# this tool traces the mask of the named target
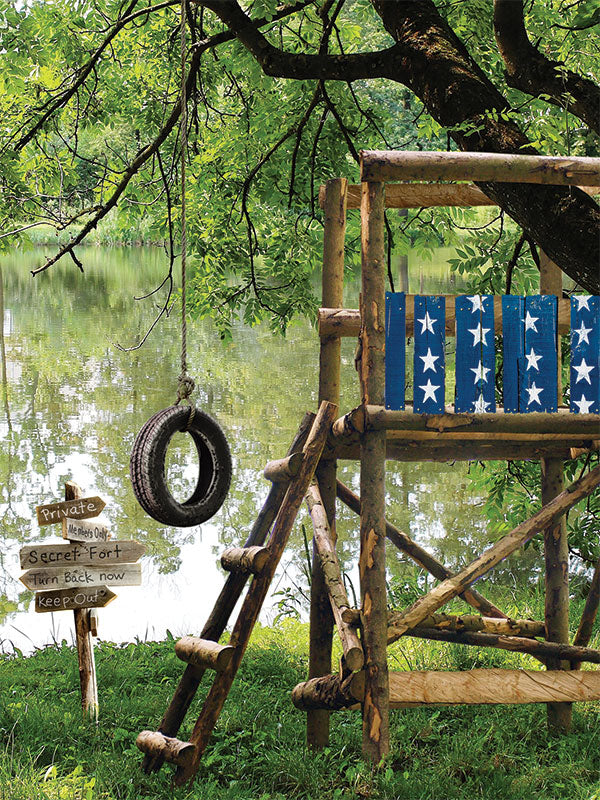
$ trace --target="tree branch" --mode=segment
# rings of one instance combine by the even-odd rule
[[[256,59],[267,76],[296,79],[321,79],[345,81],[381,77],[390,77],[401,49],[398,44],[384,50],[364,53],[338,55],[325,53],[315,54],[294,53],[282,50],[271,44],[258,28],[257,23],[250,19],[235,0],[195,0],[216,14]]]
[[[567,110],[579,118],[592,130],[600,135],[600,88],[593,81],[578,74],[567,68],[564,63],[551,60],[530,43],[525,26],[523,0],[494,0],[494,28],[497,45],[506,67],[505,76],[508,85],[533,96],[543,94],[547,95],[547,101]]]

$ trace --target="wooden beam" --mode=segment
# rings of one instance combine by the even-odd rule
[[[361,437],[361,463],[360,476],[361,500],[359,577],[361,589],[362,641],[365,658],[365,692],[363,706],[363,727],[362,750],[364,759],[377,763],[389,752],[389,728],[386,636],[387,608],[385,560],[385,432],[372,430]],[[383,183],[364,183],[361,210],[362,273],[361,309],[363,324],[360,340],[359,370],[363,403],[383,403],[385,364],[385,264]]]
[[[344,586],[339,563],[318,484],[314,480],[309,487],[306,496],[306,500],[313,525],[314,540],[330,602],[342,646],[345,663],[348,669],[353,671],[362,669],[364,662],[363,650],[358,637],[356,628],[344,621],[343,612],[352,609]]]
[[[501,619],[476,615],[456,615],[440,613],[430,615],[420,622],[415,631],[423,628],[454,632],[481,632],[505,636],[536,637],[545,635],[545,623],[540,621],[507,618]],[[403,612],[395,612],[389,613],[388,624],[393,624],[395,617]]]
[[[471,184],[454,184],[422,183],[398,184],[390,183],[385,185],[385,207],[401,209],[435,207],[463,207],[496,206],[496,202],[492,200],[477,187]],[[347,202],[347,209],[351,210],[360,208],[360,202],[361,188],[360,184],[348,185]],[[581,190],[591,195],[600,194],[600,187],[596,186],[587,187],[579,186]],[[324,208],[325,185],[320,185],[319,200],[320,206]]]
[[[298,684],[292,691],[292,701],[295,707],[301,710],[321,709],[336,710],[354,706],[364,699],[364,671],[343,678],[338,674],[322,676]]]
[[[318,328],[320,336],[357,337],[360,331],[361,322],[359,309],[348,309],[341,307],[324,307],[318,311]],[[570,300],[561,296],[563,292],[558,292],[558,333],[566,336],[570,331]],[[446,336],[456,336],[455,313],[455,305],[456,295],[439,295],[444,297],[446,306],[445,327]],[[412,336],[414,332],[414,294],[406,294],[406,336]],[[494,295],[494,329],[496,334],[502,335],[502,295]]]
[[[543,457],[555,457],[565,459],[572,458],[572,444],[586,445],[577,449],[578,455],[597,451],[600,447],[600,442],[596,441],[574,439],[572,443],[563,441],[514,443],[510,441],[481,443],[469,441],[447,442],[432,442],[426,445],[422,441],[414,440],[396,441],[392,440],[386,441],[386,459],[407,462],[425,461],[438,463],[464,461],[531,460],[538,460]],[[334,445],[329,452],[339,459],[357,460],[361,457],[359,443],[343,443]]]
[[[571,645],[546,641],[539,641],[533,638],[497,634],[481,631],[452,631],[421,627],[418,626],[406,632],[408,636],[465,645],[496,648],[508,651],[526,653],[539,659],[545,663],[550,659],[557,661],[567,659],[580,662],[600,663],[600,651],[584,647],[576,647]]]
[[[184,742],[172,737],[168,737],[158,732],[145,730],[138,735],[136,742],[137,746],[147,757],[164,761],[180,766],[186,766],[190,763],[193,756],[194,746],[191,742]]]
[[[343,305],[345,236],[346,226],[347,184],[346,179],[335,179],[326,182],[324,194],[324,214],[322,288],[322,304]],[[309,656],[309,678],[330,674],[332,667],[332,641],[334,620],[315,542],[313,542],[312,553],[310,601]],[[319,360],[319,379],[318,400],[340,404],[341,346],[340,338],[334,334],[320,339]],[[335,485],[337,465],[334,458],[320,461],[317,472],[331,535],[334,541],[336,537],[335,518]],[[321,710],[310,710],[307,715],[306,733],[308,746],[314,750],[321,749],[329,743],[329,714]]]
[[[388,642],[397,639],[410,629],[415,627],[425,618],[436,611],[513,552],[527,543],[533,536],[551,526],[564,514],[578,502],[591,494],[600,483],[600,465],[573,483],[530,518],[518,526],[499,540],[453,578],[445,580],[407,609],[395,622],[392,638],[388,629]]]
[[[600,158],[524,155],[471,152],[393,151],[362,150],[361,155],[361,181],[448,181],[468,179],[473,182],[484,181],[565,185],[596,186],[600,185]]]
[[[566,521],[564,517],[544,531],[545,593],[545,609],[546,637],[549,642],[564,643],[569,642],[569,554]],[[546,504],[564,490],[564,472],[562,458],[541,458],[541,492],[542,504]],[[561,269],[541,250],[540,255],[540,294],[561,296],[563,283]],[[572,723],[572,708],[570,704],[561,704],[549,703],[548,708],[548,726],[551,731],[564,733],[569,731]],[[546,664],[548,669],[570,669],[570,663],[550,658]],[[559,404],[562,399],[561,371],[559,367],[557,385],[557,400]],[[558,338],[558,364],[561,365],[561,342]]]
[[[407,555],[416,563],[440,580],[452,577],[453,573],[433,556],[403,532],[386,520],[386,536],[399,550]],[[479,611],[491,617],[506,618],[504,613],[474,589],[469,588],[461,596],[463,600],[471,605]],[[337,480],[337,496],[342,502],[357,514],[360,514],[360,498],[341,482]]]
[[[423,431],[450,432],[518,433],[528,433],[551,434],[566,433],[572,435],[573,439],[581,438],[600,439],[600,416],[596,414],[573,414],[565,410],[560,410],[555,413],[505,413],[501,411],[494,413],[455,413],[451,410],[444,414],[435,415],[415,414],[409,410],[401,411],[386,410],[383,406],[367,406],[363,414],[356,412],[356,420],[364,419],[365,430]],[[338,428],[334,422],[334,431]]]
[[[476,669],[468,671],[454,672],[430,671],[426,672],[390,672],[390,708],[396,708],[427,705],[484,704],[518,704],[555,701],[587,701],[600,699],[600,671],[584,671],[578,672],[488,669]]]

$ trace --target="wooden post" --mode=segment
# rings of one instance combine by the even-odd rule
[[[562,517],[556,525],[544,531],[545,574],[546,582],[545,607],[546,637],[548,641],[558,643],[568,643],[569,639],[568,543],[565,517]],[[561,459],[553,458],[541,458],[542,483],[541,487],[542,503],[544,506],[564,489],[563,463]],[[559,299],[562,295],[562,273],[559,267],[548,258],[545,253],[540,252],[540,294],[555,294]],[[557,733],[570,731],[572,717],[572,706],[568,703],[548,703],[547,708],[548,728]],[[569,662],[548,659],[547,668],[553,670],[570,668]],[[559,338],[558,345],[558,402],[561,403],[561,359]]]
[[[322,305],[343,306],[344,256],[345,231],[346,225],[347,179],[335,179],[327,182],[325,188],[322,287]],[[331,670],[332,635],[334,622],[329,599],[316,547],[313,542],[311,586],[309,652],[309,679],[329,674]],[[340,339],[337,334],[321,338],[319,373],[319,403],[326,401],[339,405],[340,395]],[[336,539],[335,526],[335,500],[336,460],[328,460],[321,463],[317,469],[317,476],[321,489],[323,502],[334,544]],[[313,749],[321,749],[329,743],[329,711],[311,709],[307,714],[307,745]]]
[[[97,681],[93,647],[91,613],[90,609],[75,609],[74,614],[75,630],[79,669],[82,707],[84,716],[97,724],[99,710]],[[70,481],[65,484],[65,500],[76,500],[81,498],[83,494],[80,488],[76,483]]]
[[[361,435],[361,464],[360,487],[361,504],[359,573],[360,577],[363,631],[362,640],[365,658],[365,691],[363,705],[363,733],[362,746],[364,758],[377,764],[389,751],[389,694],[386,641],[387,633],[387,607],[385,572],[385,474],[386,440],[385,431],[367,431]],[[385,307],[384,198],[384,183],[363,183],[361,209],[362,273],[360,360],[362,403],[382,405],[384,401]]]

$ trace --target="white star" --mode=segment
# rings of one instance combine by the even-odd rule
[[[587,365],[587,363],[583,357],[579,366],[573,364],[573,369],[577,372],[577,376],[576,383],[577,383],[581,380],[585,380],[588,384],[592,385],[588,374],[595,368],[593,365]]]
[[[591,298],[590,294],[589,296],[580,295],[573,298],[577,301],[578,305],[577,312],[583,308],[590,310],[588,302]]]
[[[537,322],[539,318],[535,318],[530,315],[529,311],[527,311],[525,321],[525,331],[532,329],[534,332],[538,332],[535,326],[535,322]]]
[[[480,324],[477,328],[473,329],[468,329],[469,332],[473,334],[474,338],[473,346],[476,346],[480,341],[484,346],[487,345],[486,338],[485,338],[490,329],[484,329]]]
[[[435,403],[436,400],[435,393],[440,387],[439,385],[437,386],[432,385],[431,381],[432,380],[428,379],[427,384],[422,386],[418,387],[424,391],[423,403],[428,399],[432,399]]]
[[[579,336],[579,340],[577,344],[580,345],[584,342],[590,344],[588,337],[588,333],[593,330],[585,328],[583,320],[579,329],[574,329],[572,333],[577,333]]]
[[[580,401],[575,400],[573,401],[574,405],[577,405],[579,409],[579,413],[586,414],[590,412],[590,408],[594,405],[594,400],[589,400],[591,401],[586,400],[586,396],[582,394]]]
[[[433,325],[437,320],[431,318],[427,311],[425,317],[416,320],[422,324],[421,334],[425,333],[426,330],[433,332]]]
[[[536,387],[535,382],[533,382],[531,387],[525,389],[529,394],[528,405],[531,405],[534,401],[541,405],[539,398],[539,394],[543,391],[543,387]]]
[[[480,359],[478,366],[475,368],[470,368],[470,371],[473,371],[475,374],[474,383],[477,383],[478,380],[482,380],[483,382],[487,382],[487,374],[491,368],[483,367]]]
[[[472,313],[483,310],[482,300],[482,296],[478,295],[470,296],[466,299],[473,304]]]
[[[435,373],[436,369],[434,364],[435,360],[438,360],[439,356],[433,356],[430,348],[429,347],[426,356],[419,356],[424,362],[423,372],[424,372],[430,369]]]
[[[542,359],[542,355],[536,355],[532,347],[529,354],[525,354],[527,361],[527,365],[526,370],[533,368],[539,371],[539,366],[538,368],[537,362]]]
[[[483,398],[483,394],[480,394],[475,402],[474,407],[474,412],[479,413],[484,413],[491,404],[490,402],[485,402]]]

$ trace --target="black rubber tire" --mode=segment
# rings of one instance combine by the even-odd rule
[[[181,527],[188,527],[200,524],[211,518],[221,507],[227,495],[231,483],[232,465],[229,447],[223,431],[217,422],[207,414],[197,409],[192,413],[188,406],[172,406],[156,413],[144,424],[135,441],[130,458],[130,474],[134,493],[142,508],[152,517],[163,524]],[[174,499],[167,486],[165,472],[165,458],[168,445],[175,432],[187,432],[193,437],[199,460],[199,473],[196,487],[190,498],[181,504]]]

